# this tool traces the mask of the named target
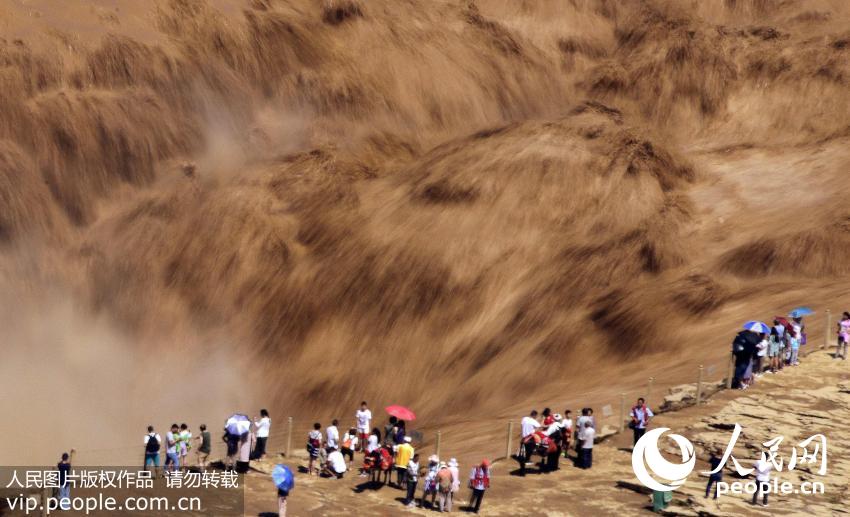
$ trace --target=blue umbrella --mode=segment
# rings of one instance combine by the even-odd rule
[[[226,432],[232,435],[241,435],[248,432],[250,429],[251,422],[249,417],[243,414],[235,414],[228,418],[225,424]]]
[[[294,486],[294,475],[288,466],[281,464],[277,464],[273,469],[272,474],[272,478],[277,488],[289,493]]]
[[[746,330],[761,334],[765,334],[770,333],[770,329],[765,323],[757,321],[749,321],[743,325],[744,330]]]
[[[793,318],[797,318],[813,314],[815,312],[811,308],[803,306],[805,307],[799,307],[792,310],[788,315]]]

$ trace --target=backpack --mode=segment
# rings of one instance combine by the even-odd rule
[[[447,475],[438,475],[438,488],[441,493],[447,493],[451,491],[452,483],[452,479],[451,475],[445,476]]]
[[[155,434],[149,434],[149,439],[145,447],[145,452],[151,454],[159,452],[160,448],[160,444]]]

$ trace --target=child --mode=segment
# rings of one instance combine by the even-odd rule
[[[353,461],[354,453],[357,447],[358,441],[358,434],[355,428],[350,428],[347,433],[343,436],[341,452],[344,457],[348,457],[349,469]]]
[[[180,447],[179,451],[180,461],[180,466],[184,469],[188,469],[188,455],[191,448],[191,440],[192,434],[188,429],[187,423],[182,423],[180,429],[179,437]]]
[[[319,459],[319,453],[322,448],[322,439],[321,424],[317,422],[313,426],[313,430],[308,435],[307,449],[309,456],[308,474],[312,475],[314,471],[314,467],[317,475],[320,473],[320,464],[316,466],[316,460]]]

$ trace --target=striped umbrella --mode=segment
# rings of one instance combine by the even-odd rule
[[[744,330],[746,330],[761,334],[766,334],[770,332],[770,328],[764,323],[759,321],[749,321],[743,325]]]

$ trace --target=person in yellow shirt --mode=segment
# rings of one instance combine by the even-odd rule
[[[407,466],[414,453],[414,448],[411,444],[411,437],[406,436],[403,443],[397,447],[395,463],[398,479],[397,483],[399,488],[404,488],[407,481]]]

